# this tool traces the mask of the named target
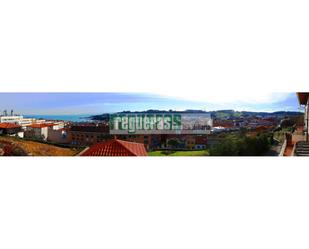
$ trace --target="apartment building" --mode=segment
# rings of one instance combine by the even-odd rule
[[[55,129],[52,127],[48,127],[48,132],[47,141],[54,143],[63,144],[70,144],[72,143],[72,139],[69,133],[66,129],[62,128],[63,129]]]
[[[159,134],[150,134],[152,135],[146,134],[132,134],[130,135],[116,135],[117,139],[121,139],[126,141],[138,143],[143,143],[145,146],[147,150],[149,150],[157,148],[161,148],[161,135]]]
[[[114,137],[109,134],[109,128],[107,125],[93,124],[84,124],[82,125],[73,125],[69,128],[68,132],[68,136],[70,137],[72,146],[73,145],[80,146],[87,146],[106,141],[106,140],[111,138]]]
[[[12,116],[6,115],[1,115],[0,118],[0,123],[8,123],[19,124],[23,118],[23,116],[19,115],[10,115]]]

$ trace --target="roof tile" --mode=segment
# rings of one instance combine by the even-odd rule
[[[108,141],[101,143],[96,144],[92,146],[81,155],[82,156],[147,156],[147,152],[143,143],[134,143],[116,139],[113,139]]]
[[[16,124],[10,123],[0,123],[0,128],[4,129],[19,128],[22,126]]]

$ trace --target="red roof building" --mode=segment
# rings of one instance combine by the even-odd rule
[[[144,144],[140,143],[129,142],[121,140],[115,139],[113,139],[108,141],[101,143],[96,144],[92,146],[87,150],[80,155],[83,156],[146,156],[148,155],[146,150]]]
[[[41,124],[33,124],[28,127],[35,128],[40,128],[51,127],[55,125],[52,123],[45,123]]]
[[[22,126],[18,125],[11,123],[0,123],[0,129],[7,129],[22,128],[20,127]]]
[[[20,134],[22,137],[23,135],[21,135],[22,130],[21,126],[19,125],[18,125],[11,123],[0,123],[0,134],[13,135]]]
[[[21,126],[16,124],[10,123],[0,123],[0,128],[3,129],[7,129],[20,128]]]

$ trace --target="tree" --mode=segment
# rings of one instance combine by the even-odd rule
[[[226,137],[223,142],[210,148],[209,154],[212,156],[258,156],[262,155],[268,151],[272,142],[272,134],[262,133],[264,134],[259,134],[255,137],[249,137],[237,135],[229,136]]]
[[[174,148],[177,148],[179,145],[180,144],[178,140],[176,139],[171,139],[168,141],[168,145]]]

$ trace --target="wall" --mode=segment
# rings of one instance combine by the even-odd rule
[[[47,140],[50,142],[64,144],[68,144],[72,142],[71,138],[68,133],[64,130],[55,130],[51,128],[49,128],[48,131],[48,136]]]

